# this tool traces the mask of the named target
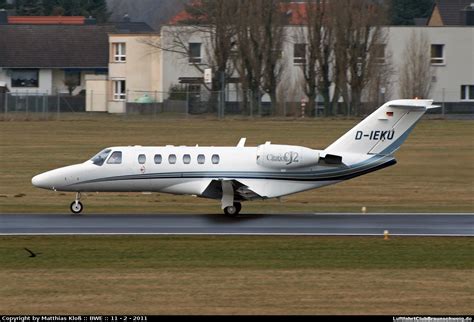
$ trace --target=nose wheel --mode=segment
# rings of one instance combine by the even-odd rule
[[[71,212],[75,214],[77,214],[81,213],[83,209],[83,205],[80,201],[81,194],[79,192],[77,193],[76,194],[76,200],[71,203],[70,208]]]

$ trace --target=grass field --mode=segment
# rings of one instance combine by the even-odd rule
[[[393,238],[386,242],[383,238],[277,237],[14,237],[0,237],[0,313],[5,314],[97,314],[101,313],[126,314],[253,314],[436,314],[440,315],[473,314],[474,290],[473,258],[474,242],[473,238]],[[41,254],[35,258],[29,258],[23,246]]]
[[[387,242],[380,238],[275,237],[0,237],[0,313],[5,314],[121,314],[359,314],[436,314],[440,315],[473,314],[474,290],[474,240],[470,238],[393,238]],[[59,121],[0,121],[0,212],[65,213],[74,195],[37,189],[31,186],[31,176],[53,168],[84,161],[104,147],[118,145],[235,145],[241,137],[247,137],[249,146],[270,140],[275,143],[304,145],[324,149],[359,120],[225,120],[152,120],[105,115],[77,116]],[[474,212],[474,122],[432,120],[421,122],[397,155],[399,163],[393,167],[337,185],[288,197],[281,201],[269,201],[244,204],[243,213],[360,211],[363,205],[371,212]],[[84,198],[86,213],[158,213],[163,212],[220,213],[218,202],[189,197],[112,193],[108,194],[87,194]],[[41,254],[30,259],[24,247]]]
[[[149,120],[141,117],[127,119],[111,115],[78,115],[59,121],[0,121],[0,212],[49,212],[56,213],[67,212],[74,195],[37,189],[31,186],[31,176],[58,167],[84,161],[106,146],[125,145],[235,145],[241,137],[248,137],[248,145],[257,145],[269,140],[274,143],[303,145],[316,148],[325,148],[360,120],[269,120],[263,119],[247,120],[231,119],[223,121],[200,119],[174,120]],[[363,205],[371,212],[474,212],[474,121],[423,120],[396,155],[399,163],[393,167],[336,185],[287,197],[280,201],[274,200],[244,204],[243,213],[314,212],[358,212]],[[184,196],[128,194],[91,194],[84,196],[85,213],[155,213],[164,212],[221,213],[218,202]]]

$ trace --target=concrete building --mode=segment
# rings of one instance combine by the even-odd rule
[[[436,102],[444,102],[459,106],[470,107],[474,113],[474,27],[463,26],[457,27],[406,27],[398,26],[388,28],[388,37],[387,52],[391,52],[395,73],[392,80],[393,88],[393,98],[397,97],[399,92],[398,73],[405,59],[404,54],[405,47],[409,44],[412,34],[416,33],[424,35],[429,41],[431,48],[432,83],[431,96]]]
[[[433,76],[431,80],[432,84],[431,97],[437,101],[467,107],[474,101],[474,27],[467,26],[451,27],[437,27],[395,26],[393,27],[385,27],[387,42],[383,53],[386,57],[387,61],[391,60],[394,72],[389,83],[390,88],[385,96],[385,100],[400,98],[398,72],[404,62],[404,51],[414,32],[424,35],[429,41],[431,53],[431,63]],[[207,68],[208,60],[209,44],[206,36],[194,31],[186,40],[193,55],[191,62],[188,54],[166,51],[162,53],[163,90],[166,91],[180,83],[180,79],[188,78],[195,79],[202,79],[204,74],[193,65],[199,60],[199,69]],[[282,55],[284,71],[279,91],[281,96],[286,100],[292,102],[300,102],[304,97],[301,82],[302,73],[301,68],[304,52],[297,47],[303,45],[298,36],[301,31],[302,26],[288,26],[286,41],[282,49]],[[178,30],[190,27],[171,25],[162,27],[161,35],[163,44],[171,44]],[[238,86],[229,83],[227,87],[227,99],[232,100],[237,99]],[[193,90],[199,90],[200,84],[193,84]],[[262,100],[269,100],[265,96]]]
[[[82,17],[34,17],[8,16],[6,11],[0,9],[0,84],[8,91],[10,96],[39,97],[56,96],[47,103],[51,106],[58,95],[67,96],[75,102],[75,107],[68,110],[106,111],[114,113],[121,113],[125,111],[124,98],[130,93],[129,101],[136,99],[132,96],[139,91],[146,96],[148,91],[154,93],[160,89],[160,60],[158,52],[142,42],[145,39],[153,39],[158,36],[151,27],[144,23],[131,21],[127,18],[122,21],[103,24],[96,24],[95,20]]]
[[[142,29],[137,31],[121,29],[116,32],[109,34],[109,71],[108,80],[107,111],[111,113],[124,113],[128,104],[131,109],[138,107],[132,104],[144,104],[162,101],[161,91],[162,87],[161,80],[161,51],[150,45],[156,43],[159,39],[159,33],[154,33],[151,29],[147,31]]]

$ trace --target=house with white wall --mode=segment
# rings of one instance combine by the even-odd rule
[[[443,102],[451,106],[458,106],[465,112],[471,108],[474,113],[474,27],[467,24],[469,16],[469,7],[465,7],[462,0],[457,6],[449,5],[443,5],[445,1],[438,1],[436,9],[433,14],[439,13],[439,8],[452,10],[451,16],[458,15],[466,18],[458,20],[460,25],[455,24],[430,26],[384,26],[382,31],[386,36],[386,43],[380,45],[382,49],[380,60],[392,65],[393,73],[387,84],[390,88],[380,88],[385,100],[396,99],[400,98],[400,91],[399,72],[405,60],[405,49],[410,43],[413,33],[421,34],[427,39],[429,44],[427,50],[431,56],[431,64],[432,74],[430,95],[436,102]],[[181,35],[181,41],[185,40],[189,50],[184,54],[174,50],[162,51],[162,78],[163,90],[167,91],[183,79],[204,80],[202,70],[208,67],[210,47],[209,38],[205,33],[193,31],[192,27],[178,24],[179,19],[186,18],[182,12],[171,23],[161,28],[161,40],[164,48],[169,47],[173,42],[177,34]],[[305,33],[305,28],[300,19],[294,20],[289,19],[290,24],[285,27],[286,31],[285,43],[283,44],[281,57],[284,70],[278,92],[285,101],[298,102],[306,98],[302,89],[302,72],[301,67],[306,55],[305,44],[300,35]],[[238,84],[226,84],[226,96],[228,100],[242,99],[242,95],[238,96]],[[203,84],[195,83],[192,87],[193,92],[203,88]],[[184,36],[188,30],[188,39]],[[197,61],[199,65],[199,69],[195,67]],[[265,96],[262,100],[269,100]]]
[[[67,94],[78,95],[85,87],[85,74],[107,74],[107,33],[113,30],[113,26],[105,25],[96,25],[94,20],[77,17],[6,17],[6,11],[0,11],[0,81],[5,83],[12,95],[46,95]]]

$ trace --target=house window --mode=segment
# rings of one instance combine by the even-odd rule
[[[474,100],[474,85],[462,85],[461,88],[461,100]]]
[[[431,47],[431,64],[436,65],[443,65],[445,64],[444,51],[444,45],[440,44],[432,44]]]
[[[298,64],[298,65],[307,63],[306,62],[306,44],[302,43],[298,44],[294,44],[294,64]]]
[[[117,101],[125,100],[126,98],[126,84],[125,80],[117,80],[113,81],[113,99]]]
[[[77,87],[81,85],[81,72],[79,71],[70,71],[66,70],[65,73],[65,78],[64,83],[71,91],[75,89]]]
[[[39,71],[36,69],[14,69],[12,70],[11,71],[11,77],[12,87],[39,87]]]
[[[381,64],[385,64],[385,57],[386,45],[384,44],[376,44],[374,48],[375,59],[377,63]]]
[[[112,44],[113,50],[113,61],[116,62],[125,62],[126,60],[126,44],[124,43],[114,43]]]
[[[201,63],[202,58],[201,57],[201,43],[189,43],[189,63]]]

